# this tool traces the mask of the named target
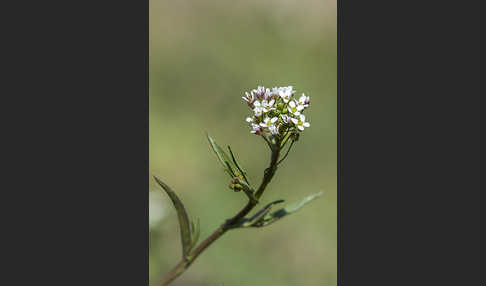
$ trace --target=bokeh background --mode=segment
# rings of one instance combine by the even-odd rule
[[[202,240],[226,219],[234,215],[246,202],[245,194],[233,192],[227,188],[229,181],[211,150],[205,137],[205,130],[222,146],[230,145],[249,174],[251,183],[258,184],[269,161],[268,148],[260,137],[250,134],[244,118],[251,113],[241,96],[258,85],[269,87],[293,85],[299,95],[303,92],[311,97],[311,106],[305,113],[311,124],[277,172],[263,198],[262,205],[281,198],[289,202],[297,201],[310,194],[323,190],[325,194],[296,213],[266,228],[233,230],[227,233],[201,255],[185,274],[174,281],[173,285],[237,286],[242,285],[337,285],[337,204],[336,200],[337,164],[337,49],[336,2],[323,0],[250,0],[242,1],[150,0],[150,113],[150,175],[156,175],[172,187],[181,198],[191,216],[200,218]],[[151,286],[177,263],[181,254],[180,239],[176,213],[170,201],[150,177],[150,280]]]

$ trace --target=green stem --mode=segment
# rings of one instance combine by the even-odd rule
[[[293,144],[294,144],[295,141],[293,139],[288,149],[287,150],[286,154],[284,156],[281,160],[277,162],[277,166],[278,165],[282,162],[284,161],[284,160],[288,155],[291,149]]]
[[[232,218],[228,220],[214,231],[210,236],[200,243],[198,247],[191,252],[188,258],[182,258],[180,262],[168,273],[166,275],[158,285],[163,286],[167,285],[185,272],[188,268],[204,250],[217,240],[220,237],[233,226],[237,224],[257,205],[257,201],[248,199],[249,200],[245,207]],[[277,169],[277,164],[280,152],[280,142],[277,142],[272,149],[270,166],[266,169],[265,168],[264,176],[255,196],[258,200],[262,196],[265,189],[272,179]],[[269,143],[267,139],[267,143]]]

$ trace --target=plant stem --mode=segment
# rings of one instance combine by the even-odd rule
[[[288,155],[295,141],[293,139],[286,153],[282,159],[277,162],[277,166],[278,165],[282,162],[284,161],[284,160]]]
[[[249,200],[245,207],[232,218],[228,220],[212,233],[212,234],[199,244],[199,246],[192,251],[189,257],[185,258],[183,257],[179,263],[168,273],[166,275],[158,285],[163,286],[167,285],[187,270],[188,268],[202,252],[214,242],[234,225],[238,223],[243,218],[257,205],[258,201]],[[254,196],[258,199],[262,196],[265,189],[272,179],[277,169],[277,164],[280,152],[280,142],[277,142],[272,149],[270,166],[264,171],[264,176],[260,185]]]
[[[167,285],[174,280],[184,272],[204,250],[216,240],[223,234],[228,230],[224,228],[224,224],[215,231],[195,249],[191,254],[191,256],[186,259],[183,258],[163,279],[159,285],[163,286]]]

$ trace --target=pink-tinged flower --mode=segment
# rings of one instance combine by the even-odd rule
[[[251,93],[245,92],[245,97],[241,97],[249,104],[247,105],[252,106],[253,102],[255,101],[255,97],[252,91]]]
[[[269,101],[272,97],[272,91],[271,93],[270,89],[266,88],[265,91],[264,96],[264,100]]]
[[[273,88],[272,89],[271,94],[271,98],[276,99],[278,99],[280,97],[279,92],[281,89],[282,88],[275,87]]]
[[[306,108],[309,106],[310,102],[310,98],[309,96],[305,96],[304,92],[300,98],[299,97],[298,103]]]
[[[257,124],[252,123],[252,128],[251,133],[255,134],[260,135],[263,133],[263,128]]]
[[[265,88],[262,86],[258,86],[258,88],[253,90],[252,92],[254,93],[256,97],[260,100],[264,99],[265,92]]]

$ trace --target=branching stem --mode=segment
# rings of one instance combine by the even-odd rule
[[[202,252],[233,226],[239,223],[257,204],[260,198],[276,172],[281,148],[281,142],[277,142],[273,145],[263,136],[262,136],[269,145],[272,151],[270,165],[264,172],[264,176],[260,185],[255,194],[256,201],[249,199],[248,203],[233,217],[229,219],[219,227],[208,237],[197,246],[190,254],[188,258],[182,258],[180,262],[168,273],[166,275],[158,285],[163,286],[167,285],[187,270],[188,268]]]

